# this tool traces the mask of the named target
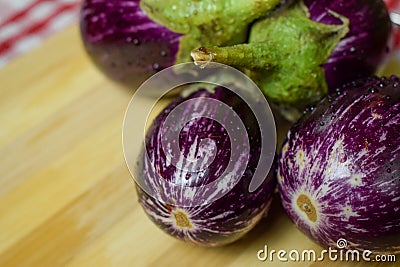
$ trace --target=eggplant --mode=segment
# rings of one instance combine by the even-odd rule
[[[285,211],[298,228],[307,236],[324,247],[336,247],[336,242],[343,237],[347,242],[347,249],[368,250],[378,253],[400,253],[400,83],[400,79],[396,76],[391,77],[371,77],[348,83],[335,93],[326,97],[316,106],[308,111],[290,130],[279,154],[277,179],[280,197]]]
[[[177,54],[179,49],[180,39],[182,35],[171,31],[150,19],[142,10],[139,5],[139,0],[108,1],[106,0],[84,0],[81,7],[80,16],[80,31],[85,50],[93,62],[101,72],[111,79],[125,86],[135,89],[144,81],[158,71],[175,64]]]
[[[387,41],[390,34],[391,26],[390,20],[388,20],[388,12],[385,7],[383,1],[359,0],[351,1],[339,0],[331,1],[325,0],[321,1],[309,0],[303,0],[308,9],[311,20],[321,23],[333,25],[342,24],[341,20],[336,17],[332,11],[349,19],[349,32],[338,43],[330,54],[328,59],[323,65],[326,81],[328,86],[329,92],[334,92],[336,88],[341,86],[356,79],[369,76],[375,72],[378,66],[382,63],[382,59],[387,53],[388,45]]]
[[[224,63],[247,71],[270,101],[278,105],[287,119],[293,122],[299,118],[304,108],[316,103],[329,92],[334,91],[338,86],[355,79],[372,75],[386,54],[391,25],[387,9],[382,1],[371,0],[331,1],[324,0],[316,1],[296,1],[291,5],[275,13],[257,21],[251,27],[248,43],[224,47],[208,46],[202,46],[192,51],[192,58],[199,64],[210,61]]]
[[[212,90],[199,89],[185,97],[181,96],[172,101],[155,119],[146,134],[144,147],[137,164],[138,170],[134,173],[140,205],[151,220],[166,233],[178,239],[205,246],[221,246],[232,242],[244,236],[268,211],[276,186],[276,181],[273,168],[266,176],[259,187],[250,193],[249,187],[261,156],[261,132],[255,116],[249,106],[235,93],[223,87],[217,87]],[[179,145],[177,154],[175,154],[173,147]]]
[[[178,63],[191,61],[190,51],[201,44],[214,45],[228,45],[245,42],[248,32],[248,27],[250,23],[267,12],[286,5],[287,0],[251,0],[230,2],[222,1],[188,1],[116,0],[112,1],[100,0],[84,0],[81,6],[80,17],[80,32],[84,47],[90,58],[100,71],[113,80],[125,86],[135,89],[148,78],[157,72]],[[236,19],[231,15],[239,12],[243,13],[240,19]]]

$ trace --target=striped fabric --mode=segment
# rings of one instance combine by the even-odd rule
[[[82,0],[0,0],[0,68],[15,57],[28,51],[42,42],[46,38],[57,32],[72,23],[77,22],[79,9]],[[400,27],[394,29],[392,41],[392,46],[398,49],[400,48]],[[400,0],[385,0],[390,10],[400,10]]]
[[[17,56],[27,51],[40,44],[46,38],[64,28],[77,20],[81,0],[0,0],[0,68]]]
[[[400,26],[395,26],[393,30],[393,34],[392,43],[393,49],[396,50],[396,54],[397,58],[400,58],[400,51],[398,51],[400,48]],[[400,15],[400,0],[385,0],[385,2],[388,7],[389,11],[395,11],[399,13]]]

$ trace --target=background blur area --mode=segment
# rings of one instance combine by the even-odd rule
[[[81,0],[0,0],[0,68],[5,65],[14,58],[26,52],[39,45],[43,40],[68,26],[73,23],[77,22]]]

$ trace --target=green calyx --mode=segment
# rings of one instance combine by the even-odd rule
[[[140,6],[152,20],[164,26],[174,32],[184,34],[180,41],[180,48],[177,57],[177,62],[183,62],[190,61],[190,51],[194,48],[203,45],[226,46],[245,42],[247,38],[249,24],[255,20],[267,14],[279,4],[282,0],[221,0],[217,1],[213,0],[195,0],[191,1],[173,0],[140,0]]]
[[[271,102],[300,110],[317,101],[327,93],[324,70],[321,66],[326,62],[336,45],[349,32],[349,22],[347,18],[331,12],[342,21],[342,25],[329,25],[312,21],[309,17],[308,8],[300,1],[281,11],[254,23],[250,31],[248,43],[222,47],[203,47],[193,50],[191,54],[194,60],[199,64],[209,61],[224,63],[248,71],[249,75],[258,85]]]

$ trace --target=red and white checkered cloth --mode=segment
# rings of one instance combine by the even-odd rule
[[[400,26],[394,26],[392,34],[391,43],[392,48],[394,52],[393,51],[393,56],[397,56],[395,57],[400,60]],[[389,10],[390,11],[394,11],[400,14],[400,0],[384,0]]]
[[[40,44],[46,38],[72,23],[77,21],[79,9],[82,0],[0,0],[0,68],[17,56],[27,51]],[[400,48],[400,28],[396,28],[391,42],[393,47]],[[400,0],[385,0],[390,10],[396,10],[400,11]],[[400,58],[400,53],[396,53],[396,57]]]
[[[0,68],[17,56],[27,51],[40,44],[43,40],[74,22],[77,21],[81,0],[0,0]]]

